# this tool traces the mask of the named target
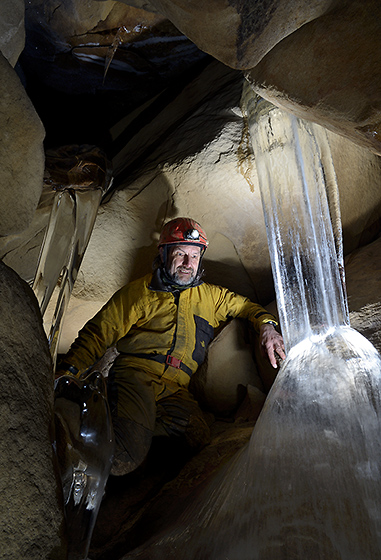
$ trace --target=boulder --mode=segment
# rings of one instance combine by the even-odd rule
[[[62,500],[56,474],[52,442],[53,375],[50,354],[37,302],[30,288],[16,273],[0,262],[0,305],[1,313],[0,336],[0,373],[2,386],[0,412],[1,423],[0,446],[0,493],[2,497],[0,505],[1,547],[1,556],[10,560],[19,560],[23,558],[30,560],[65,560],[66,554]]]
[[[43,146],[44,128],[16,73],[7,60],[0,53],[0,129],[2,133],[2,139],[0,151],[0,236],[12,234],[27,228],[33,217],[42,191],[44,168],[44,151]]]
[[[347,2],[336,9],[306,24],[280,42],[257,64],[249,71],[248,76],[256,92],[264,98],[302,118],[313,121],[343,136],[381,156],[381,95],[379,86],[381,79],[381,3],[373,0],[364,0],[360,2]]]
[[[232,0],[228,2],[224,0],[214,0],[206,4],[201,0],[151,0],[148,4],[139,0],[122,0],[125,4],[143,5],[149,10],[151,6],[157,11],[164,15],[172,22],[201,49],[232,68],[250,68],[256,65],[266,53],[285,37],[306,23],[323,14],[335,4],[333,0],[313,0],[309,1],[299,0],[273,0],[269,2],[260,2]]]
[[[24,47],[25,41],[24,15],[25,7],[24,0],[2,0],[0,15],[0,50],[9,63],[14,67]]]

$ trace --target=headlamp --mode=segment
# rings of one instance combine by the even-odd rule
[[[200,236],[200,235],[197,229],[193,229],[186,231],[184,234],[184,239],[193,240],[199,240]]]

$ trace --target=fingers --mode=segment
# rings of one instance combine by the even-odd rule
[[[284,360],[286,357],[283,339],[281,335],[276,331],[274,327],[267,326],[261,329],[260,343],[262,355],[267,356],[273,368],[277,368],[279,360]]]
[[[279,346],[273,346],[269,348],[268,348],[266,353],[272,366],[272,367],[277,368],[278,366],[278,362],[285,359],[285,353],[283,349]]]

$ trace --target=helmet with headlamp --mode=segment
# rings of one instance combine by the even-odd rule
[[[161,247],[165,245],[188,244],[196,245],[201,247],[203,253],[206,249],[208,245],[208,242],[206,234],[198,222],[190,218],[180,217],[166,223],[161,232],[158,247]]]

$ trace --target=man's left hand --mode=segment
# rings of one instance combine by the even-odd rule
[[[278,368],[275,352],[282,360],[286,358],[283,337],[279,334],[272,324],[267,323],[262,325],[261,325],[259,334],[260,338],[260,346],[263,357],[267,355],[271,364],[274,368]]]

